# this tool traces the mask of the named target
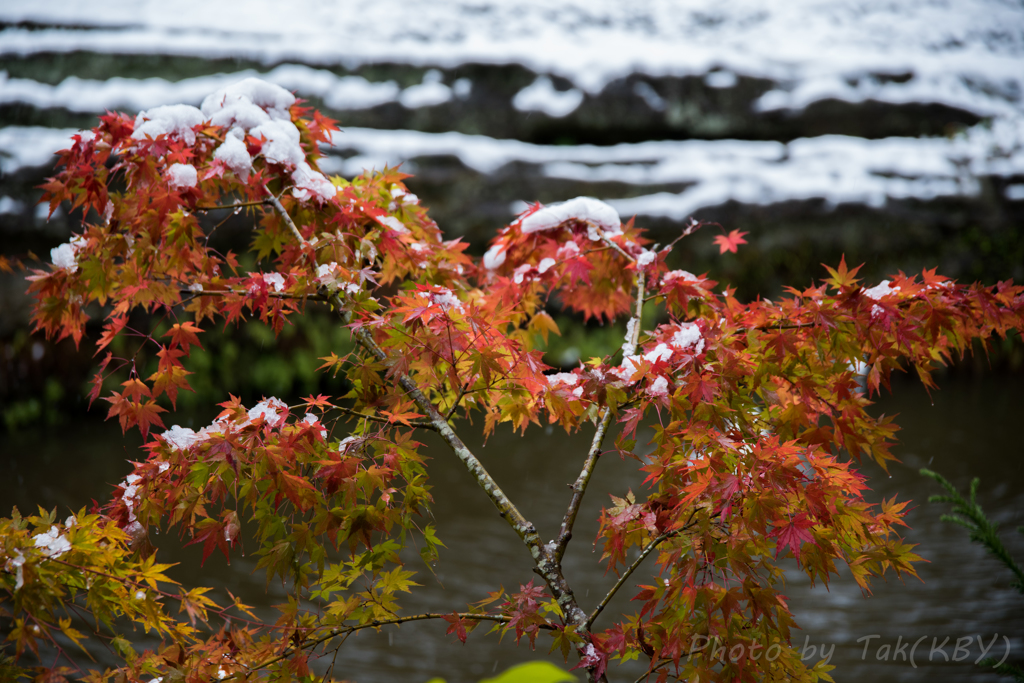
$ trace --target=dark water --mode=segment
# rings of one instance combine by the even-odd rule
[[[967,538],[966,531],[938,520],[945,507],[925,502],[939,487],[916,473],[924,465],[941,472],[963,490],[974,475],[982,479],[979,502],[1001,526],[1004,542],[1024,562],[1024,537],[1012,530],[1024,523],[1024,447],[1017,429],[1024,419],[1020,377],[948,378],[930,399],[919,385],[900,382],[877,406],[885,414],[899,413],[901,463],[891,467],[890,476],[868,464],[874,500],[893,496],[914,501],[906,537],[929,562],[919,565],[920,579],[875,581],[872,597],[863,595],[847,573],[813,590],[794,566],[786,593],[802,630],[793,641],[831,651],[836,681],[996,681],[971,665],[980,653],[977,637],[996,642],[989,654],[1002,658],[1009,638],[1010,661],[1024,659],[1024,598],[1010,588],[1010,573]],[[424,585],[405,603],[407,612],[458,610],[501,585],[511,589],[534,578],[530,557],[451,454],[436,443],[430,449],[437,532],[447,545],[433,575],[421,570],[416,579]],[[0,508],[6,513],[14,503],[25,513],[41,506],[76,509],[110,493],[108,483],[122,480],[138,439],[123,439],[116,424],[95,421],[0,437]],[[546,656],[548,643],[539,638],[537,652],[478,630],[464,647],[444,634],[445,623],[421,622],[377,634],[365,632],[349,640],[338,656],[334,675],[366,683],[419,682],[441,675],[451,683],[471,683],[518,662]],[[554,535],[591,434],[568,437],[562,432],[533,429],[523,440],[502,430],[483,447],[471,429],[468,440],[501,485],[546,538]],[[610,492],[621,496],[642,481],[632,464],[610,455],[599,464],[566,560],[566,572],[586,610],[614,583],[614,577],[604,575],[592,547],[598,510]],[[155,539],[162,550],[160,559],[181,561],[174,575],[185,584],[204,582],[228,588],[256,604],[273,605],[284,593],[275,583],[265,597],[265,578],[246,557],[235,559],[230,568],[216,555],[200,568],[198,549],[173,550],[177,543],[166,536]],[[608,626],[614,613],[630,607],[624,590],[596,625]],[[612,681],[633,681],[643,670],[634,663],[612,672]],[[914,666],[908,660],[913,644],[925,636],[916,649]],[[333,652],[319,663],[324,670]]]

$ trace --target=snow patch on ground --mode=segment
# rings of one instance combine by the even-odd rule
[[[241,57],[267,64],[296,61],[312,64],[341,64],[352,69],[371,62],[454,68],[468,63],[521,64],[540,74],[563,76],[584,92],[597,93],[609,82],[636,72],[653,76],[705,76],[710,87],[730,87],[740,77],[768,78],[779,85],[761,101],[764,108],[792,108],[825,97],[860,100],[939,102],[978,111],[989,106],[1019,108],[1024,85],[1024,32],[1012,28],[1024,25],[1024,5],[998,0],[902,0],[792,0],[786,3],[655,0],[645,3],[622,3],[615,0],[526,0],[444,3],[379,0],[371,4],[296,0],[285,13],[272,0],[251,0],[242,13],[231,5],[213,5],[203,0],[172,0],[140,6],[135,0],[72,2],[68,0],[7,0],[0,9],[0,21],[11,27],[0,31],[0,54],[12,56],[93,51],[106,53],[190,55],[211,58]],[[49,27],[29,29],[15,26],[20,22],[34,22]]]
[[[449,132],[440,134],[348,128],[334,138],[334,150],[356,154],[345,159],[334,158],[332,171],[354,176],[364,168],[383,168],[427,156],[450,155],[481,174],[490,174],[513,162],[538,165],[547,177],[593,182],[619,181],[637,185],[675,184],[685,186],[683,190],[604,200],[623,216],[642,215],[681,220],[704,208],[733,201],[760,206],[784,201],[821,199],[831,204],[858,203],[879,207],[890,200],[909,199],[930,200],[939,197],[974,197],[980,192],[979,176],[1024,176],[1024,125],[1001,120],[990,126],[979,125],[954,138],[892,138],[873,140],[835,135],[799,139],[789,142],[723,140],[659,141],[609,146],[549,146]]]
[[[102,81],[71,76],[54,85],[28,79],[7,77],[6,72],[0,72],[0,104],[26,104],[41,108],[58,108],[84,113],[126,109],[136,111],[164,105],[183,103],[197,105],[212,92],[226,88],[247,78],[258,78],[306,97],[318,97],[330,108],[338,110],[364,109],[399,100],[408,106],[426,106],[422,103],[432,96],[434,105],[452,98],[450,88],[438,82],[426,83],[403,90],[393,81],[372,82],[360,76],[339,76],[329,71],[298,64],[283,64],[263,74],[252,69],[231,73],[196,77],[173,81],[157,77],[142,79],[115,77]],[[431,85],[448,93],[443,98],[426,90]]]
[[[991,125],[978,125],[953,138],[892,138],[873,140],[834,135],[799,139],[789,142],[721,140],[659,141],[608,146],[548,146],[451,132],[443,133],[346,128],[335,135],[329,157],[319,164],[324,171],[353,177],[365,169],[396,165],[427,156],[450,155],[484,175],[515,162],[540,166],[545,176],[591,182],[615,180],[636,185],[677,184],[684,187],[680,192],[661,192],[626,198],[604,198],[621,216],[641,215],[681,220],[704,208],[733,201],[760,206],[784,201],[821,199],[831,204],[858,203],[881,207],[890,199],[930,200],[939,197],[974,197],[981,192],[979,177],[989,175],[1010,178],[1024,176],[1024,124],[999,120]],[[9,126],[0,130],[0,168],[7,173],[52,162],[52,153],[69,146],[75,130]],[[1010,185],[1008,200],[1024,196],[1017,185]]]
[[[473,5],[383,0],[368,4],[296,0],[285,13],[269,0],[252,0],[245,13],[197,0],[168,0],[143,6],[131,1],[8,0],[0,8],[0,55],[15,57],[88,50],[111,54],[154,54],[241,58],[277,67],[264,74],[249,71],[180,80],[112,78],[104,82],[71,77],[55,86],[0,74],[0,101],[99,113],[106,109],[151,109],[173,103],[199,103],[204,94],[255,75],[303,97],[319,97],[332,109],[363,108],[394,101],[413,108],[436,106],[468,95],[473,85],[463,78],[448,86],[437,69],[471,64],[522,64],[539,75],[513,98],[518,110],[565,117],[613,80],[635,74],[657,77],[700,76],[712,88],[731,88],[749,78],[769,79],[774,85],[755,102],[759,111],[799,110],[822,100],[940,103],[992,119],[952,138],[866,140],[832,135],[783,143],[727,140],[555,147],[453,133],[346,129],[335,138],[335,152],[321,168],[348,175],[429,155],[448,154],[486,175],[513,161],[538,165],[546,176],[592,182],[615,180],[637,185],[675,184],[680,190],[607,200],[619,213],[682,219],[701,209],[731,201],[762,205],[792,200],[822,199],[833,204],[849,202],[880,206],[891,199],[977,196],[982,175],[1011,179],[1005,195],[1011,202],[1024,200],[1019,178],[1024,172],[1024,30],[1024,5],[997,0],[903,0],[796,0],[786,3],[655,0],[643,4],[601,0],[483,0]],[[12,126],[0,130],[0,172],[48,164],[53,152],[67,145],[68,131]],[[427,69],[422,82],[403,89],[393,81],[371,82],[360,76],[341,76],[317,65],[340,65],[350,70],[371,63],[394,63]],[[225,145],[218,157],[243,178],[251,167],[239,144]],[[632,88],[654,111],[668,108],[653,87],[640,80]],[[300,177],[307,194],[330,195],[332,187]],[[566,78],[573,86],[566,91],[555,90],[552,77]],[[18,22],[35,22],[43,27],[20,28]]]
[[[565,91],[560,91],[555,88],[550,78],[546,76],[539,76],[533,83],[520,91],[513,97],[512,104],[517,110],[523,112],[539,111],[555,118],[564,117],[576,110],[582,102],[584,97],[583,92],[575,88]]]

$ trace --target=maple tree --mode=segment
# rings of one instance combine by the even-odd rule
[[[13,652],[0,663],[6,678],[100,681],[311,680],[310,658],[361,630],[436,618],[462,643],[480,623],[573,657],[591,680],[606,680],[618,661],[643,660],[653,680],[830,680],[826,663],[804,663],[789,641],[794,621],[781,590],[783,560],[792,559],[815,582],[828,583],[842,562],[864,590],[885,571],[913,575],[917,556],[898,534],[906,502],[867,503],[859,460],[890,461],[895,424],[866,410],[894,371],[912,367],[929,388],[932,370],[984,339],[1024,328],[1024,289],[1011,283],[961,286],[930,271],[865,288],[844,261],[820,285],[788,290],[784,299],[740,302],[732,289],[665,264],[673,248],[700,226],[695,223],[667,247],[651,247],[642,230],[593,198],[531,208],[499,232],[482,261],[465,254],[466,243],[444,238],[394,169],[329,180],[318,170],[319,144],[329,142],[336,126],[275,86],[251,79],[213,94],[201,107],[161,107],[132,118],[110,112],[60,154],[60,171],[44,186],[52,209],[63,203],[83,213],[82,233],[52,252],[53,264],[30,275],[36,328],[52,338],[82,340],[89,319],[101,320],[91,399],[109,401],[109,415],[146,436],[144,455],[107,503],[59,522],[55,512],[0,519],[0,611]],[[328,306],[349,330],[357,350],[324,358],[321,370],[348,379],[344,396],[310,396],[293,406],[271,397],[248,409],[230,396],[215,422],[199,431],[166,425],[180,392],[189,390],[188,360],[207,326],[259,319],[277,331],[312,306]],[[414,540],[426,564],[437,560],[442,542],[427,513],[433,497],[417,432],[437,432],[524,546],[540,577],[442,613],[403,613],[400,598],[419,584],[400,551]],[[593,434],[556,537],[544,540],[458,435],[464,419],[477,415],[488,434],[503,422],[521,431],[546,423]],[[149,544],[150,529],[174,528],[210,553],[236,553],[243,527],[258,546],[259,567],[293,588],[273,623],[262,623],[242,601],[174,583]],[[618,578],[587,612],[561,564],[594,469],[609,451],[633,459],[646,478],[644,492],[619,492],[600,517],[601,562]],[[588,318],[627,322],[621,353],[587,360],[569,372],[552,372],[542,361],[543,343],[558,328],[548,311],[560,307]],[[217,211],[247,211],[255,225],[249,254],[221,253],[208,244]],[[105,641],[123,662],[118,670],[79,669],[65,647]],[[142,651],[119,634],[121,620],[133,620],[161,644]],[[636,612],[609,617],[602,613],[619,590],[634,590]],[[653,450],[642,458],[633,453],[639,425],[654,426]],[[736,230],[715,239],[723,253],[746,243]],[[633,575],[648,556],[654,559],[649,582],[636,586]],[[115,358],[111,343],[120,337],[132,353]],[[146,377],[136,370],[149,357],[158,369]],[[56,653],[51,667],[36,659],[41,651]],[[643,312],[650,301],[661,305],[657,318]]]

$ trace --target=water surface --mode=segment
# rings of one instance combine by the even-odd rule
[[[878,411],[899,415],[900,443],[895,452],[903,462],[891,466],[889,474],[868,463],[873,500],[894,496],[913,501],[906,538],[928,562],[919,565],[920,579],[891,577],[873,584],[873,596],[863,595],[846,571],[825,587],[810,588],[805,576],[793,565],[786,593],[800,626],[794,642],[831,648],[836,681],[918,681],[936,677],[944,681],[997,681],[969,664],[979,657],[978,635],[987,644],[998,634],[991,654],[1002,658],[1009,635],[1012,660],[1024,657],[1024,598],[1009,587],[1010,573],[967,538],[967,531],[938,520],[945,507],[925,502],[939,487],[916,473],[924,465],[943,473],[964,491],[974,475],[982,479],[978,502],[1003,528],[1003,539],[1020,560],[1024,560],[1024,537],[1012,531],[1024,523],[1024,448],[1016,431],[1024,411],[1019,377],[947,378],[931,397],[916,383],[896,382],[894,394],[879,401]],[[428,437],[437,532],[446,544],[433,576],[414,561],[422,587],[405,603],[407,612],[458,610],[501,585],[511,589],[536,577],[528,554],[451,453]],[[0,508],[6,513],[14,503],[25,513],[39,505],[65,512],[104,498],[128,470],[125,460],[136,456],[137,438],[123,438],[117,425],[94,420],[0,437]],[[365,683],[420,682],[441,674],[451,683],[471,683],[518,662],[545,656],[549,643],[539,638],[537,652],[478,630],[464,647],[444,633],[446,623],[421,622],[378,633],[364,632],[349,640],[336,659],[335,675]],[[532,429],[524,439],[502,429],[483,446],[478,429],[466,429],[467,441],[505,490],[546,538],[554,535],[591,437],[590,431],[569,437],[559,430]],[[640,489],[642,478],[631,463],[610,455],[600,462],[580,515],[576,533],[566,557],[566,572],[584,608],[590,610],[616,579],[604,574],[592,545],[599,507],[613,494]],[[235,559],[229,568],[218,555],[200,567],[198,549],[172,550],[178,544],[166,536],[155,538],[165,558],[182,562],[174,576],[185,584],[204,582],[228,588],[255,604],[270,605],[280,600],[284,591],[273,582],[266,596],[264,575],[246,558]],[[613,614],[630,607],[624,590],[597,623],[598,627],[610,625]],[[913,665],[893,654],[898,646],[921,639]],[[633,681],[643,670],[634,663],[612,674],[612,681]],[[953,658],[957,638],[969,638],[956,662],[945,662],[938,648],[946,637],[945,656]],[[317,667],[323,671],[334,656],[331,652]],[[642,570],[631,583],[645,582]]]

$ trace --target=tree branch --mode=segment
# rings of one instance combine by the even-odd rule
[[[602,449],[602,445],[612,418],[612,411],[605,407],[582,470],[576,481],[572,486],[573,494],[559,530],[554,549],[556,559],[560,562],[571,539],[573,527],[584,495]],[[645,293],[645,279],[643,271],[638,271],[635,277],[637,292],[635,313],[632,319],[633,323],[631,332],[627,338],[623,356],[632,355],[638,343],[642,325],[642,310]]]
[[[656,547],[661,543],[691,528],[697,522],[690,522],[680,528],[660,535],[642,550],[640,554],[628,568],[584,622],[585,627],[589,630],[591,625],[630,576]]]
[[[635,680],[634,683],[642,683],[649,678],[649,677],[660,669],[672,662],[672,660],[666,660],[650,669]]]
[[[457,435],[443,416],[437,410],[411,377],[400,372],[397,376],[398,382],[434,426],[476,480],[498,510],[500,515],[509,523],[527,546],[533,551],[540,548],[540,539],[533,524],[527,520],[501,489],[479,460]],[[388,360],[387,354],[376,343],[368,329],[362,326],[352,328],[353,337],[378,361],[386,364]],[[341,298],[337,298],[336,305],[342,306]]]
[[[606,243],[609,247],[613,249],[630,261],[635,263],[636,259],[608,237],[603,230],[598,229],[601,234],[601,240]]]
[[[462,400],[466,394],[469,386],[470,386],[468,382],[460,389],[460,393],[445,416],[445,421],[450,421],[461,403]]]
[[[599,424],[583,467],[576,481],[571,487],[573,492],[570,502],[561,524],[558,536],[555,543],[555,557],[560,562],[571,539],[573,527],[585,492],[599,456],[601,452],[603,441],[612,418],[612,411],[606,407]]]
[[[333,406],[333,409],[349,415],[379,423],[390,424],[395,424],[386,418],[380,417],[376,415],[363,413],[347,408],[339,406]],[[435,425],[431,422],[419,421],[410,421],[408,424],[413,427],[438,431]]]
[[[399,384],[429,420],[486,494],[501,516],[509,524],[529,550],[534,561],[537,573],[544,579],[569,624],[580,626],[586,621],[586,614],[579,606],[571,589],[562,572],[560,561],[556,558],[553,543],[543,546],[535,526],[528,521],[502,490],[478,459],[459,437],[414,380],[405,373],[395,373]],[[358,343],[372,356],[382,363],[388,364],[387,354],[375,341],[371,331],[360,323],[350,327],[351,333]],[[330,298],[330,303],[338,309],[345,324],[349,324],[351,315],[340,295],[334,293]],[[273,204],[303,245],[307,245],[281,203],[274,198]],[[586,657],[585,645],[581,644],[576,648],[581,659]],[[594,680],[593,668],[588,667],[588,680]],[[637,275],[642,280],[642,272]]]
[[[216,296],[245,295],[249,293],[245,290],[237,289],[213,290],[193,291],[186,288],[179,288],[179,294],[186,295],[190,295],[194,297],[205,296]],[[301,300],[328,301],[328,299],[318,293],[310,294],[297,294],[285,292],[267,292],[267,297],[280,299]]]
[[[379,620],[347,627],[331,629],[327,634],[310,640],[304,641],[299,645],[290,647],[284,652],[253,666],[246,666],[246,672],[237,672],[221,679],[227,681],[263,669],[291,656],[300,650],[317,646],[339,636],[346,636],[357,631],[369,628],[377,628],[390,625],[398,625],[409,622],[443,618],[454,615],[462,619],[481,621],[492,621],[500,623],[509,623],[513,618],[508,616],[471,613],[424,613],[383,620]],[[549,624],[539,624],[539,628],[551,630],[556,628]]]
[[[399,383],[437,430],[470,472],[498,510],[500,515],[507,521],[530,549],[535,559],[539,556],[541,546],[539,537],[533,524],[527,520],[506,495],[472,452],[455,433],[444,417],[437,410],[411,377],[401,372],[397,378]],[[378,346],[367,328],[360,325],[350,329],[358,343],[380,362],[387,364],[387,354]],[[283,206],[267,189],[271,196],[269,200],[303,246],[308,245]],[[341,312],[345,323],[349,322],[351,315],[340,296],[336,293],[330,296],[330,302]]]
[[[269,196],[266,202],[272,205],[282,217],[291,231],[303,248],[310,246],[308,241],[304,238],[278,198],[264,185],[265,190]]]
[[[269,205],[273,203],[268,199],[249,202],[242,202],[226,205],[219,205],[195,207],[195,211],[208,211],[234,209],[246,207]]]

